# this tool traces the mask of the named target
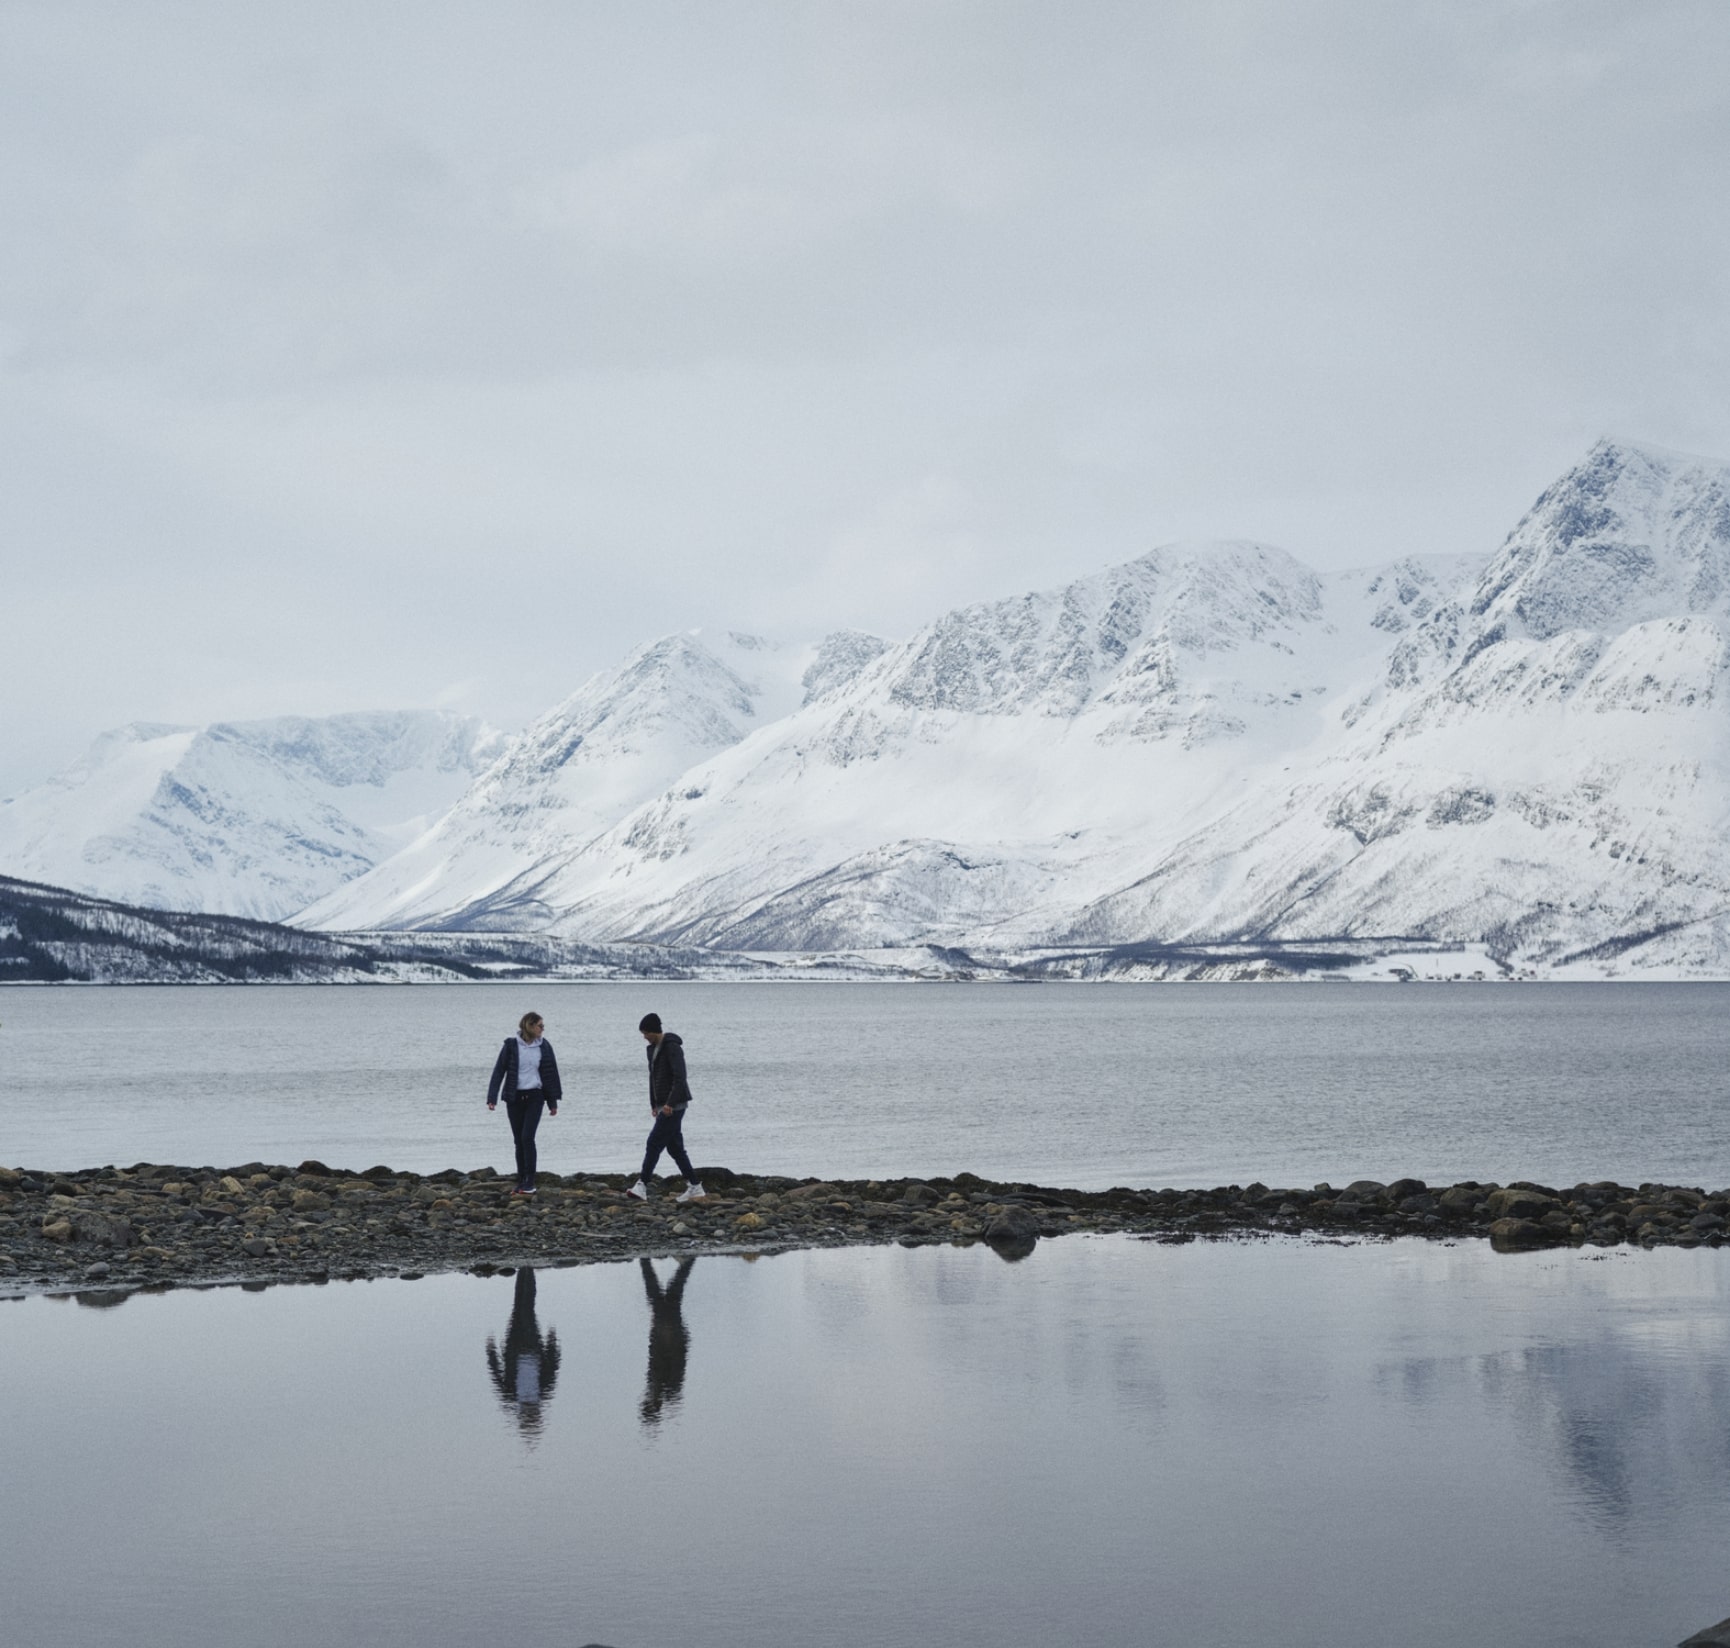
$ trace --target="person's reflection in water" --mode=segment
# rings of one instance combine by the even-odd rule
[[[521,1267],[516,1274],[513,1308],[502,1354],[495,1339],[489,1335],[485,1348],[491,1376],[505,1410],[513,1415],[524,1438],[532,1442],[538,1437],[543,1421],[544,1405],[551,1400],[561,1359],[556,1334],[550,1330],[543,1338],[536,1317],[536,1274],[532,1267]]]
[[[664,1289],[651,1261],[645,1257],[639,1261],[651,1314],[646,1390],[639,1409],[643,1425],[651,1429],[660,1423],[664,1409],[677,1405],[684,1381],[690,1336],[682,1320],[681,1297],[695,1261],[694,1256],[679,1260],[672,1280]]]

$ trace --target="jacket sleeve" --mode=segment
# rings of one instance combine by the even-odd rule
[[[541,1079],[549,1108],[555,1110],[562,1101],[562,1083],[553,1046],[542,1039]]]
[[[669,1062],[666,1103],[680,1111],[690,1104],[692,1097],[689,1087],[682,1045],[663,1043],[663,1051],[670,1056]]]
[[[507,1072],[509,1051],[509,1043],[502,1044],[489,1082],[486,1101],[489,1106],[496,1103],[501,1085]]]

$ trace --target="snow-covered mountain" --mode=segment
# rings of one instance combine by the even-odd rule
[[[395,858],[325,898],[298,918],[300,925],[352,929],[546,930],[558,917],[557,892],[547,884],[558,865],[705,757],[780,719],[803,702],[831,695],[883,648],[876,639],[844,631],[815,648],[782,645],[742,633],[672,635],[637,648],[617,669],[597,675],[516,738],[447,815]]]
[[[451,808],[387,858],[376,820],[351,805],[360,783],[279,751],[309,734],[128,728],[52,786],[0,808],[0,870],[169,906],[281,913],[308,886],[296,922],[315,928],[542,934],[564,942],[653,944],[740,951],[996,953],[1052,971],[1065,951],[1339,945],[1349,955],[1469,945],[1505,968],[1730,976],[1730,725],[1723,714],[1730,638],[1730,466],[1607,441],[1543,494],[1495,555],[1396,560],[1380,568],[1322,575],[1274,547],[1238,542],[1169,545],[1063,588],[953,610],[897,645],[844,631],[815,646],[777,645],[746,634],[679,634],[646,644],[501,747]],[[488,748],[478,733],[439,773],[463,779]],[[379,771],[422,772],[421,757]]]
[[[1363,679],[1395,634],[1447,601],[1467,567],[1405,563],[1384,573],[1320,577],[1277,549],[1243,543],[1167,547],[1059,590],[958,610],[863,664],[851,680],[699,764],[587,844],[539,868],[535,885],[554,932],[757,949],[827,949],[924,944],[1028,945],[1069,924],[1077,910],[1132,878],[1160,844],[1174,845],[1241,794],[1249,773],[1314,741],[1325,729],[1325,706]]]
[[[1471,588],[1435,609],[1391,649],[1379,677],[1337,711],[1337,725],[1295,764],[1288,789],[1262,786],[1198,826],[1135,880],[1090,904],[1054,939],[1096,943],[1146,931],[1286,937],[1397,935],[1484,941],[1504,961],[1552,967],[1607,962],[1680,972],[1730,973],[1730,746],[1725,687],[1730,620],[1730,468],[1703,460],[1607,441],[1541,497]]]
[[[157,908],[280,920],[398,851],[447,809],[501,745],[499,735],[476,720],[431,710],[222,723],[200,728],[135,723],[100,736],[85,755],[55,778],[0,805],[0,873]]]
[[[1321,575],[1266,545],[1173,545],[1057,590],[955,610],[897,646],[833,637],[801,703],[668,750],[664,777],[647,765],[580,816],[527,837],[493,888],[419,860],[414,904],[365,911],[378,925],[516,923],[572,938],[805,951],[934,944],[991,950],[1338,938],[1478,944],[1507,967],[1615,966],[1730,973],[1730,877],[1720,868],[1730,806],[1723,682],[1730,631],[1730,468],[1701,459],[1607,441],[1544,493],[1496,554]],[[463,803],[471,860],[499,839],[506,806],[477,807],[484,783]],[[358,908],[342,896],[310,914],[326,924]],[[349,890],[387,884],[401,872],[387,864]]]

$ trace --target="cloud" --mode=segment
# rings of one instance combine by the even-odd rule
[[[942,603],[1054,583],[1177,536],[1258,536],[1326,565],[1422,550],[1487,550],[1543,485],[1604,429],[1730,456],[1730,228],[1719,203],[1730,160],[1729,13],[1713,0],[1472,1],[1435,10],[1223,0],[1056,9],[1027,0],[541,4],[258,7],[80,3],[0,7],[0,442],[0,559],[19,641],[0,743],[0,789],[56,746],[133,715],[182,720],[346,702],[419,701],[472,668],[477,708],[522,719],[637,638],[698,623],[906,631]],[[526,577],[558,632],[536,659],[452,664],[477,619]],[[55,642],[68,573],[100,672],[69,683]]]

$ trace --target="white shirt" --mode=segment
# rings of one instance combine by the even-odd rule
[[[543,1038],[538,1038],[532,1043],[524,1040],[519,1032],[518,1038],[518,1064],[517,1091],[538,1090],[541,1086],[540,1066]]]

